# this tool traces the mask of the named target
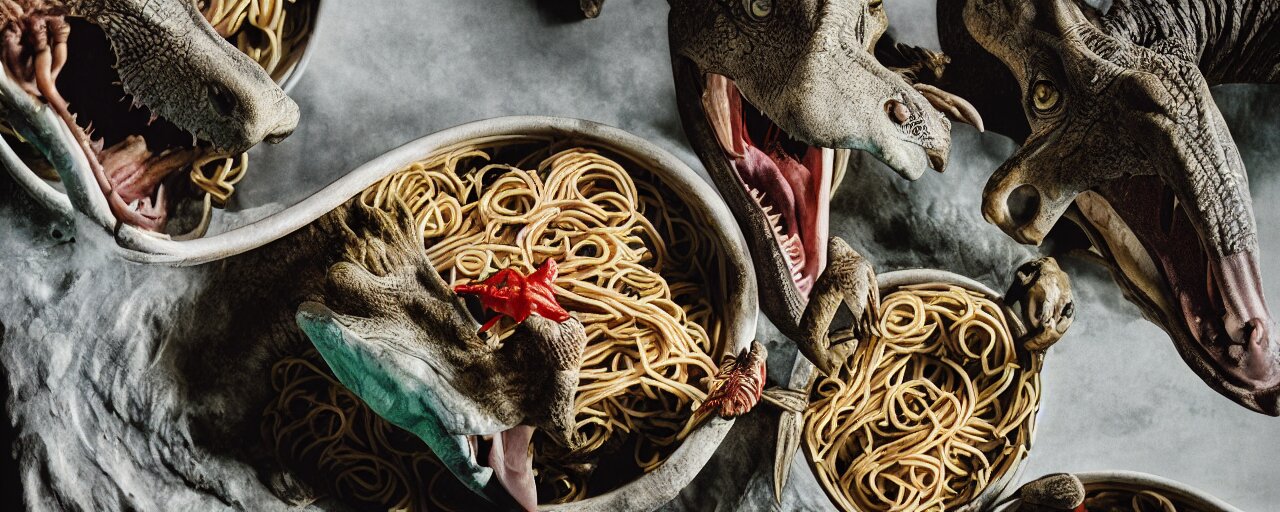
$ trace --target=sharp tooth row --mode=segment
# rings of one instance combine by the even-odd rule
[[[764,192],[744,184],[744,188],[761,209],[769,223],[782,254],[788,266],[792,279],[798,283],[805,279],[804,272],[806,260],[803,242],[798,234],[787,235],[782,224],[782,214],[774,211],[775,205],[764,204]]]
[[[806,260],[805,256],[803,243],[798,235],[792,235],[788,237],[784,237],[779,233],[779,246],[784,257],[788,264],[793,279],[797,281],[802,278]]]

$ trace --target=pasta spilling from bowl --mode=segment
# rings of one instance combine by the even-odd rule
[[[1013,472],[1030,447],[1041,384],[1030,355],[1014,344],[1002,307],[984,295],[951,285],[931,284],[904,287],[883,298],[876,334],[863,341],[852,341],[849,331],[839,332],[840,342],[859,343],[835,375],[817,377],[811,388],[811,403],[805,414],[804,440],[808,456],[825,491],[842,510],[858,512],[952,510],[973,500],[992,484]]]
[[[652,173],[618,156],[542,138],[501,137],[443,149],[368,188],[360,198],[368,205],[387,208],[402,200],[412,213],[423,236],[428,257],[445,280],[455,285],[482,281],[502,269],[513,268],[527,275],[550,258],[557,263],[556,300],[585,325],[587,341],[575,404],[576,428],[582,447],[571,450],[538,433],[532,443],[540,503],[571,502],[602,494],[658,468],[680,444],[696,407],[703,401],[727,339],[716,304],[724,304],[724,255],[705,221]],[[501,342],[517,325],[505,316],[487,332],[492,342]],[[379,457],[354,448],[350,452],[360,457]],[[268,436],[277,445],[287,441]]]

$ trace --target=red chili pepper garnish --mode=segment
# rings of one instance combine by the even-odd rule
[[[464,284],[453,287],[456,293],[477,295],[484,308],[499,313],[485,323],[478,332],[486,332],[504,315],[512,318],[518,323],[524,321],[529,315],[534,313],[557,322],[562,322],[570,318],[569,313],[558,304],[554,295],[554,281],[558,275],[557,266],[553,259],[547,258],[536,271],[527,276],[514,269],[509,268],[501,270],[478,284]]]

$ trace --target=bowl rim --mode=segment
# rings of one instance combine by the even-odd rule
[[[315,7],[312,13],[312,20],[310,33],[306,37],[302,50],[302,54],[299,58],[282,76],[278,83],[283,91],[288,94],[295,88],[308,67],[314,52],[314,44],[324,25],[323,21],[325,18],[322,14],[327,4],[324,0],[309,0],[315,2]]]
[[[727,296],[723,311],[726,344],[716,358],[748,348],[754,340],[759,311],[756,278],[746,242],[731,212],[713,187],[679,158],[645,139],[618,128],[586,120],[545,116],[506,116],[476,121],[441,130],[394,148],[360,166],[309,197],[279,213],[237,229],[185,243],[206,246],[228,245],[184,263],[210,261],[258,247],[284,236],[322,216],[391,173],[399,171],[441,149],[480,138],[513,135],[545,136],[609,150],[653,173],[679,195],[684,203],[723,236]],[[733,424],[733,420],[715,418],[693,431],[657,469],[602,495],[564,504],[540,506],[540,510],[554,511],[583,510],[614,511],[652,510],[673,499],[695,477],[718,448]]]
[[[1137,471],[1123,470],[1104,470],[1072,473],[1086,485],[1102,483],[1112,483],[1120,485],[1141,485],[1174,495],[1207,512],[1242,512],[1241,510],[1210,494],[1199,489],[1184,483],[1152,474]]]
[[[1006,315],[1011,314],[1008,305],[1004,303],[1003,295],[984,284],[971,278],[948,271],[937,269],[916,268],[891,271],[877,274],[877,285],[883,297],[887,291],[914,284],[939,283],[954,285],[984,294],[1004,310]],[[1029,453],[1034,443],[1034,431],[1028,438],[1026,448],[1028,455],[1018,456],[1012,470],[991,482],[977,497],[957,509],[957,512],[979,512],[998,499],[1012,483],[1018,481],[1025,468]],[[807,391],[811,382],[815,375],[816,368],[803,356],[797,355],[787,387],[794,390]],[[800,448],[804,455],[809,470],[816,474],[817,468],[802,440]],[[1037,408],[1022,424],[1034,424],[1040,412],[1038,403]],[[832,490],[818,482],[830,502],[835,506],[837,500],[831,495]]]

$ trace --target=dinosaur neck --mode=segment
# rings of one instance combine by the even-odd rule
[[[1100,20],[1101,28],[1110,35],[1126,39],[1145,47],[1161,44],[1173,44],[1176,49],[1197,60],[1201,71],[1211,85],[1230,83],[1280,83],[1280,31],[1272,30],[1280,21],[1280,3],[1275,0],[1115,0],[1111,10]]]

